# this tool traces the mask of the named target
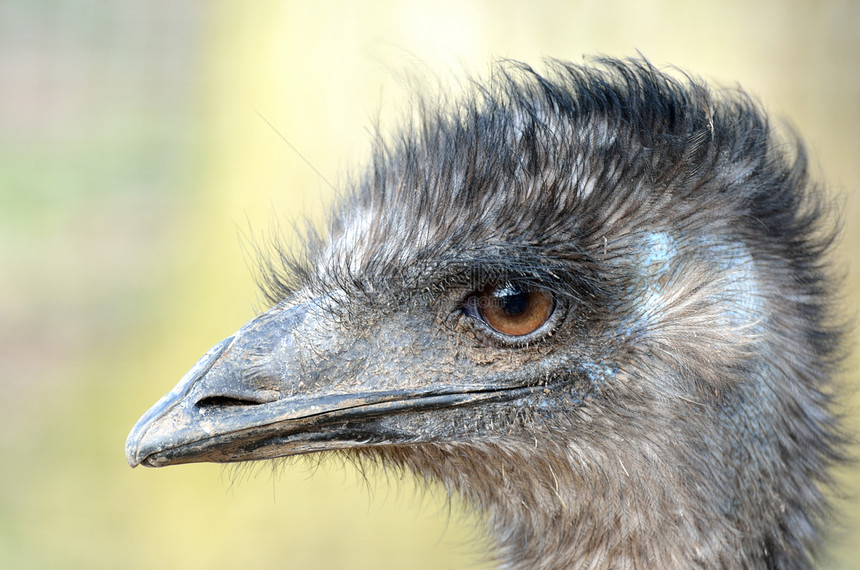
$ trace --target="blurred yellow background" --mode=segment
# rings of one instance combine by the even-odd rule
[[[845,232],[837,256],[847,275],[846,310],[855,315],[860,300],[860,4],[856,0],[727,2],[667,0],[579,2],[460,1],[414,2],[91,1],[0,2],[0,491],[0,568],[486,568],[472,542],[474,521],[436,489],[416,490],[410,477],[371,473],[367,481],[348,464],[299,462],[238,468],[194,464],[160,470],[128,469],[123,452],[125,436],[142,411],[168,390],[211,345],[234,331],[260,308],[247,240],[322,211],[332,190],[258,115],[270,122],[336,187],[369,149],[367,130],[377,116],[395,116],[406,104],[399,77],[411,71],[446,78],[485,72],[494,57],[511,57],[538,65],[544,55],[579,61],[586,54],[629,56],[641,52],[659,66],[676,65],[721,85],[739,84],[762,100],[773,116],[788,119],[808,142],[818,173],[843,200]],[[860,568],[860,505],[843,500],[846,530],[835,543],[834,568]],[[845,471],[848,494],[860,493],[860,475]],[[849,360],[846,381],[859,386],[857,355]],[[848,407],[854,427],[859,426],[856,398]]]

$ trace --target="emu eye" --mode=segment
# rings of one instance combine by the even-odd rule
[[[497,332],[507,336],[525,336],[537,330],[550,319],[556,304],[551,294],[544,290],[508,283],[503,285],[492,285],[475,294],[470,301],[474,303],[473,308],[484,322]]]

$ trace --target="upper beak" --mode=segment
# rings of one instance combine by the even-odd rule
[[[528,388],[502,390],[463,382],[437,382],[412,381],[408,362],[398,368],[373,367],[367,346],[358,342],[344,343],[338,336],[323,329],[332,327],[331,322],[321,328],[315,305],[298,305],[288,308],[275,308],[248,323],[240,331],[211,348],[172,390],[145,413],[130,432],[126,445],[126,456],[132,468],[141,464],[152,467],[191,462],[232,462],[383,443],[399,443],[419,440],[427,434],[416,433],[411,423],[390,420],[400,414],[470,405],[480,402],[509,399]],[[414,340],[400,339],[413,346]]]

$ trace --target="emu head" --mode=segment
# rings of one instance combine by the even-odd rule
[[[300,257],[283,253],[269,266],[267,293],[274,306],[210,350],[170,393],[145,414],[129,435],[126,452],[131,465],[159,466],[198,461],[232,462],[332,450],[407,467],[476,503],[499,542],[498,560],[516,567],[713,567],[805,567],[816,553],[829,512],[820,487],[828,483],[828,469],[840,456],[840,435],[830,404],[840,336],[829,315],[830,287],[824,257],[831,236],[818,188],[808,182],[803,148],[775,137],[759,107],[741,91],[712,91],[696,80],[667,77],[643,61],[603,60],[593,69],[553,61],[546,76],[517,63],[499,64],[493,78],[461,101],[435,108],[424,99],[418,118],[395,140],[377,142],[371,166],[336,208],[324,237],[309,237]]]

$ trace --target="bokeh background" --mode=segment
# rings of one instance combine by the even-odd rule
[[[493,57],[511,57],[538,64],[547,55],[578,61],[586,54],[633,55],[640,51],[658,65],[676,65],[722,85],[740,85],[761,99],[774,116],[787,119],[808,141],[816,171],[841,198],[845,230],[836,257],[847,274],[845,312],[855,314],[860,301],[860,8],[857,0],[692,2],[680,0],[535,2],[513,1],[364,2],[1,0],[0,5],[0,568],[485,568],[481,554],[470,542],[475,522],[436,490],[415,490],[412,480],[391,474],[360,475],[349,464],[301,462],[230,469],[212,465],[129,470],[122,453],[126,433],[142,412],[169,389],[207,348],[236,329],[260,308],[248,243],[305,215],[317,220],[331,191],[325,178],[337,187],[368,150],[368,126],[378,117],[394,116],[406,106],[400,77],[406,72],[451,77],[486,71]],[[860,505],[844,499],[845,532],[836,537],[832,568],[860,568]],[[854,387],[860,382],[856,349],[844,377]],[[847,494],[860,492],[860,475],[845,471]],[[857,397],[845,404],[855,428],[860,426]],[[269,121],[323,176],[317,175],[265,121]]]

